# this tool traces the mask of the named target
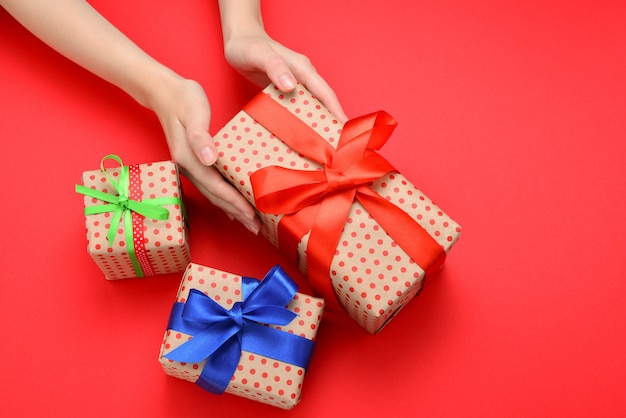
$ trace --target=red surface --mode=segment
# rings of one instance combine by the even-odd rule
[[[175,275],[115,282],[106,281],[86,253],[81,197],[72,190],[82,171],[95,168],[103,155],[116,152],[129,164],[169,158],[157,118],[119,91],[51,51],[0,10],[0,61],[2,65],[0,113],[4,150],[0,172],[3,182],[1,214],[0,307],[3,317],[1,356],[2,411],[8,416],[299,416],[481,416],[623,416],[626,412],[626,261],[626,149],[625,140],[626,7],[622,1],[480,2],[472,6],[457,0],[430,2],[321,1],[264,3],[267,30],[285,44],[308,55],[333,86],[351,117],[383,108],[396,118],[400,125],[382,153],[465,228],[442,273],[379,335],[371,336],[345,317],[326,315],[299,405],[289,413],[229,395],[218,397],[187,383],[164,375],[156,358],[179,278]],[[213,106],[212,132],[217,131],[256,91],[223,62],[216,2],[189,0],[185,2],[93,0],[98,9],[152,55],[205,86]],[[299,281],[303,279],[264,239],[253,237],[201,198],[188,183],[193,261],[257,277],[279,262]]]

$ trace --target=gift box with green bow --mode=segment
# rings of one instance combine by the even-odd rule
[[[323,313],[324,300],[297,293],[297,284],[278,266],[273,267],[262,280],[242,276],[191,263],[184,274],[168,323],[159,358],[164,371],[168,375],[195,383],[202,388],[215,394],[229,393],[285,409],[291,409],[299,402],[304,378],[314,347],[314,342]]]
[[[301,85],[287,95],[271,85],[252,100],[213,137],[219,153],[216,167],[256,208],[263,222],[262,233],[306,274],[315,294],[324,298],[328,309],[345,309],[349,315],[370,333],[378,332],[399,310],[421,290],[425,277],[429,277],[441,267],[447,254],[460,235],[461,227],[429,199],[377,152],[384,144],[396,126],[395,120],[385,112],[381,111],[356,118],[342,124],[308,91]]]
[[[190,261],[189,244],[178,171],[173,161],[165,161],[125,166],[117,155],[107,155],[101,161],[100,170],[85,171],[82,176],[83,185],[76,185],[76,191],[84,196],[84,208],[89,253],[107,279],[112,280],[182,272]]]

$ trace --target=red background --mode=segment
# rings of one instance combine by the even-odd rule
[[[129,164],[170,158],[156,117],[118,90],[61,57],[27,32],[5,12],[0,10],[0,118],[4,148],[0,170],[2,185],[0,253],[2,332],[0,347],[3,411],[12,416],[296,416],[496,416],[624,416],[626,412],[626,226],[625,213],[626,3],[619,1],[397,1],[319,1],[264,2],[267,31],[286,45],[308,55],[337,92],[349,117],[384,108],[398,120],[400,126],[381,153],[465,228],[442,273],[379,335],[370,336],[346,317],[327,315],[320,329],[317,348],[304,385],[302,402],[290,413],[229,395],[214,396],[189,383],[164,375],[156,358],[180,277],[173,275],[108,283],[87,254],[81,197],[73,192],[83,170],[96,169],[103,154],[117,153]],[[213,1],[93,0],[92,4],[148,52],[182,74],[203,83],[213,106],[212,132],[216,132],[258,89],[243,81],[223,60],[217,6]],[[193,259],[198,263],[259,278],[275,263],[281,263],[307,290],[301,275],[268,243],[230,221],[187,184]]]

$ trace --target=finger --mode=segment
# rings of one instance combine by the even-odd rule
[[[251,204],[235,188],[225,181],[215,168],[198,165],[191,168],[184,169],[184,174],[211,203],[225,211],[229,218],[238,220],[249,230],[255,234],[258,234],[261,224]]]
[[[333,89],[328,84],[311,65],[310,68],[304,67],[294,68],[294,72],[302,84],[340,121],[345,123],[348,119]]]
[[[258,85],[258,79],[252,75],[265,74],[273,84],[282,91],[287,93],[294,90],[298,82],[306,86],[327,108],[333,115],[343,122],[347,121],[348,119],[335,93],[324,79],[317,72],[309,58],[274,42],[272,44],[262,43],[253,48],[247,49],[248,53],[245,60],[249,69],[243,73],[249,78],[254,78]]]
[[[205,107],[198,106],[185,121],[181,121],[185,129],[185,134],[189,145],[198,159],[206,166],[214,164],[217,158],[217,152],[211,136],[208,131],[210,120],[210,113],[208,103]]]
[[[193,127],[185,129],[188,142],[194,153],[201,163],[206,166],[210,166],[214,164],[217,158],[217,152],[211,136],[208,131],[200,128]]]
[[[250,61],[253,66],[261,70],[274,85],[284,92],[289,92],[294,90],[297,84],[297,80],[292,71],[288,63],[283,56],[267,45],[262,46],[254,49],[254,55],[250,57]]]
[[[290,67],[285,60],[279,59],[283,62],[276,62],[273,67],[268,69],[268,77],[281,91],[286,92],[292,91],[295,87],[295,83],[300,82],[341,122],[346,122],[348,118],[343,109],[335,93],[325,80],[319,74],[307,58],[301,55],[299,61]]]

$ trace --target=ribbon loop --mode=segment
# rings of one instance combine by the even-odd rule
[[[290,323],[298,315],[285,307],[294,297],[298,287],[281,268],[276,265],[260,283],[255,279],[244,277],[242,286],[243,300],[234,304],[231,309],[226,309],[198,289],[191,289],[186,303],[175,302],[167,328],[192,335],[191,339],[164,356],[171,360],[196,363],[207,360],[198,383],[204,388],[215,393],[220,393],[224,391],[237,366],[242,350],[249,351],[306,368],[313,346],[311,340],[264,326],[268,324],[285,326]]]

